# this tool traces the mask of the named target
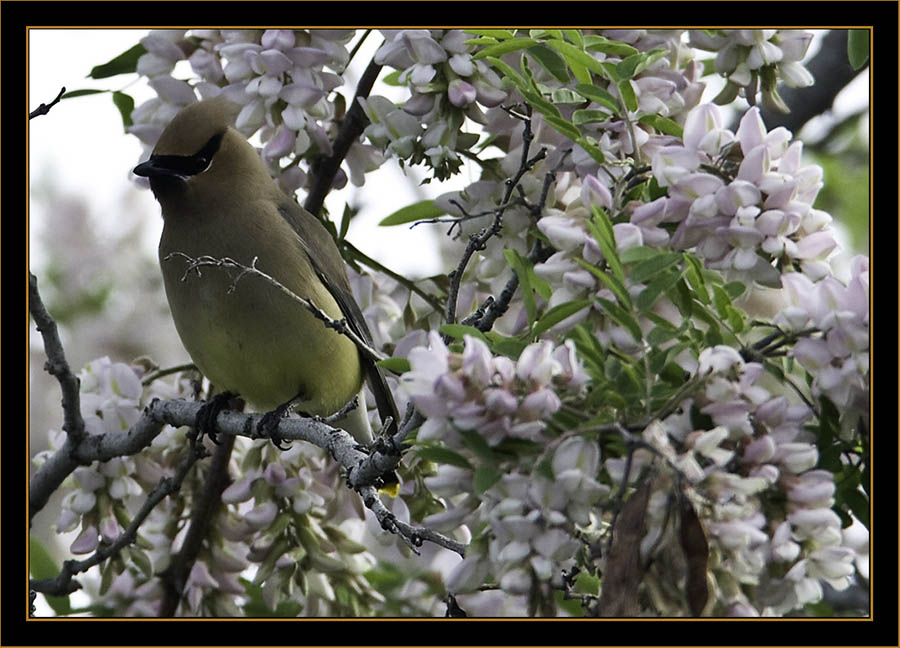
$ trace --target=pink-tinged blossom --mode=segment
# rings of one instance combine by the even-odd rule
[[[91,553],[96,550],[99,543],[99,533],[95,526],[91,525],[84,528],[70,546],[69,549],[73,554],[78,555]]]
[[[477,91],[471,84],[461,79],[456,79],[450,82],[448,89],[448,97],[451,103],[458,107],[463,107],[475,101],[477,96]]]

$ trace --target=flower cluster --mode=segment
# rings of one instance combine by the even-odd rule
[[[683,145],[661,147],[653,156],[652,171],[660,187],[668,187],[668,196],[637,207],[630,219],[658,244],[666,242],[677,249],[694,249],[707,263],[708,267],[735,272],[772,285],[778,285],[779,268],[798,264],[805,273],[817,278],[831,272],[826,258],[837,246],[828,214],[811,206],[822,184],[820,166],[802,166],[802,142],[791,142],[791,133],[781,126],[768,133],[755,107],[746,112],[736,133],[723,128],[721,116],[716,106],[706,103],[692,110],[685,123]],[[668,242],[660,223],[679,223]]]
[[[461,163],[458,152],[469,149],[479,137],[462,131],[466,117],[484,125],[486,119],[478,106],[495,107],[508,97],[497,74],[483,61],[472,60],[473,48],[465,43],[470,37],[460,30],[400,30],[382,32],[386,40],[376,53],[375,62],[401,71],[397,81],[410,89],[411,96],[399,109],[383,97],[376,96],[362,102],[372,123],[365,133],[371,142],[411,164],[425,162],[433,169],[435,179],[446,180],[459,169]]]
[[[340,526],[340,520],[354,515],[352,494],[338,486],[339,476],[334,464],[326,459],[324,452],[307,444],[295,443],[285,452],[278,451],[269,444],[256,443],[242,449],[241,476],[222,493],[222,502],[229,506],[221,526],[226,538],[246,549],[246,560],[258,566],[253,582],[262,585],[262,599],[270,609],[276,610],[280,604],[289,602],[311,615],[341,615],[351,607],[360,610],[372,605],[375,595],[360,574],[373,565],[373,559],[362,546],[347,535],[349,528]],[[334,589],[340,589],[345,596],[338,598]]]
[[[431,332],[428,337],[429,347],[417,347],[408,352],[411,370],[402,376],[401,384],[418,410],[428,418],[417,436],[420,441],[432,439],[443,441],[452,447],[458,447],[461,442],[453,429],[476,430],[493,446],[508,437],[538,439],[545,423],[562,405],[556,390],[578,390],[588,379],[576,357],[573,344],[569,342],[555,348],[551,342],[534,343],[523,350],[517,362],[503,356],[493,356],[484,341],[472,336],[466,336],[463,354],[451,353],[438,334]]]
[[[687,414],[674,415],[645,429],[644,439],[692,484],[697,507],[707,507],[707,531],[712,542],[712,563],[723,607],[736,615],[780,615],[822,598],[821,580],[843,590],[852,582],[854,551],[843,543],[840,518],[831,510],[835,489],[834,474],[817,468],[818,450],[801,425],[813,415],[805,405],[792,405],[782,396],[773,396],[757,383],[763,369],[759,364],[745,362],[733,348],[721,346],[700,353],[698,375],[706,377],[706,388],[694,400],[681,404],[686,413],[693,407],[711,417],[716,427],[709,430],[695,430]],[[632,458],[632,472],[653,460],[653,453],[638,449]],[[621,476],[623,459],[609,459],[606,467],[613,477]],[[742,588],[747,585],[758,587],[761,594],[755,608]],[[662,529],[650,529],[648,538],[659,537]],[[730,468],[737,461],[739,469]]]
[[[859,417],[867,425],[869,414],[869,292],[868,257],[858,256],[851,261],[851,277],[847,286],[831,275],[814,282],[802,273],[790,273],[783,275],[782,282],[790,304],[776,316],[775,323],[790,331],[801,331],[811,325],[821,333],[821,337],[804,337],[797,342],[792,354],[814,378],[812,387],[815,394],[827,396],[840,410],[845,434],[857,428]]]
[[[86,554],[94,552],[101,541],[109,543],[116,539],[123,530],[120,521],[127,518],[127,506],[133,498],[143,493],[143,486],[134,478],[138,468],[147,468],[142,460],[129,457],[115,457],[97,466],[79,467],[74,471],[72,488],[63,499],[61,513],[56,525],[57,531],[64,534],[80,527],[81,531],[69,548],[75,554]],[[81,415],[85,423],[85,431],[92,436],[120,432],[129,428],[141,416],[139,407],[142,388],[139,377],[134,368],[122,363],[114,363],[106,356],[87,364],[79,375],[81,383]],[[35,456],[36,465],[42,464],[52,452],[62,447],[65,440],[65,433],[52,431],[50,435],[50,449]],[[143,470],[143,476],[151,476],[149,470]]]
[[[354,30],[190,30],[155,30],[140,42],[148,51],[138,61],[137,72],[148,77],[148,83],[159,95],[134,109],[132,117],[134,124],[127,129],[151,149],[166,125],[181,108],[201,98],[208,98],[222,93],[242,107],[236,121],[236,128],[248,136],[259,131],[263,143],[262,156],[279,185],[289,194],[306,185],[308,176],[294,160],[332,153],[331,143],[336,133],[335,120],[339,118],[330,94],[343,83],[341,75],[349,59],[346,43],[354,36]],[[374,149],[355,142],[347,158],[351,182],[362,185],[364,173],[378,167],[383,160]],[[192,84],[172,76],[175,64],[186,59],[199,80]],[[340,188],[347,179],[341,172],[335,183]]]
[[[740,93],[753,105],[758,90],[762,89],[764,105],[785,113],[790,111],[777,93],[776,84],[780,78],[790,87],[809,87],[815,80],[802,63],[812,38],[812,33],[802,30],[745,29],[741,30],[690,30],[690,45],[697,48],[717,52],[714,69],[728,80],[727,86],[716,100],[717,103],[729,103]]]
[[[489,532],[482,542],[475,542],[473,549],[448,577],[447,586],[452,593],[473,592],[491,576],[504,592],[513,595],[524,595],[538,590],[544,606],[553,607],[552,588],[561,588],[563,571],[574,565],[574,554],[581,544],[574,535],[575,525],[581,528],[588,527],[595,519],[594,507],[598,501],[609,493],[609,487],[596,481],[599,465],[599,450],[596,443],[580,437],[568,437],[559,442],[552,456],[550,475],[536,471],[529,475],[518,473],[508,474],[481,496],[485,504],[463,519],[470,528],[488,528]],[[447,476],[432,479],[438,487],[447,481]],[[454,473],[466,472],[451,468]]]

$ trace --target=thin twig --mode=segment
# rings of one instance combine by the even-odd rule
[[[474,253],[485,249],[488,240],[501,232],[503,215],[510,202],[510,197],[523,176],[533,168],[535,164],[546,157],[547,149],[542,147],[536,155],[529,159],[528,154],[534,136],[531,130],[530,107],[526,106],[527,110],[527,117],[522,117],[507,108],[507,112],[524,120],[522,152],[519,167],[514,177],[506,180],[506,190],[499,207],[495,209],[494,218],[492,224],[471,236],[457,267],[450,275],[450,287],[448,293],[445,321],[450,324],[456,323],[457,300],[460,286],[465,269]]]
[[[464,558],[466,546],[428,528],[424,527],[415,527],[398,519],[382,503],[375,488],[369,486],[359,490],[365,504],[375,515],[381,526],[385,530],[399,535],[415,554],[419,554],[418,548],[422,545],[424,541],[428,541],[455,552]]]
[[[496,320],[506,312],[519,284],[519,276],[514,272],[496,300],[489,304],[485,302],[479,310],[485,309],[484,315],[472,321],[472,316],[465,318],[473,325],[483,332],[489,331],[493,326]],[[567,149],[560,157],[557,163],[545,176],[539,200],[535,205],[529,205],[525,203],[535,221],[540,219],[546,204],[550,189],[567,156],[571,153],[571,149]],[[553,252],[552,248],[545,247],[541,241],[537,240],[526,258],[533,264],[544,261],[551,256]]]
[[[40,106],[29,114],[29,120],[41,115],[49,113],[50,109],[58,103],[64,95],[66,88],[62,87],[55,99],[49,104],[40,103]]]
[[[197,258],[193,258],[181,252],[175,252],[166,256],[164,261],[176,256],[184,258],[189,264],[181,280],[186,281],[192,271],[196,271],[199,276],[201,267],[235,268],[241,271],[228,288],[229,293],[234,291],[238,282],[248,275],[257,275],[303,306],[326,326],[347,337],[354,343],[365,358],[373,362],[378,362],[384,359],[382,355],[372,347],[348,326],[345,319],[334,320],[314,304],[313,300],[297,295],[277,280],[256,267],[257,257],[247,266],[229,257],[218,258],[205,255]]]
[[[166,368],[158,368],[144,376],[142,380],[142,385],[145,386],[160,378],[177,373],[187,371],[199,371],[197,367],[192,363],[187,363]]]

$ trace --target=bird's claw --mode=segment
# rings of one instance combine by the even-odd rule
[[[236,395],[230,392],[224,392],[215,395],[208,401],[202,405],[195,418],[194,426],[197,431],[197,440],[200,441],[204,435],[208,436],[216,445],[220,445],[215,427],[217,417],[220,412],[227,408],[230,400]]]
[[[283,451],[290,449],[291,446],[289,441],[285,442],[278,431],[279,424],[286,412],[286,408],[279,407],[274,410],[264,414],[257,426],[257,431],[263,436],[268,437],[276,448]]]

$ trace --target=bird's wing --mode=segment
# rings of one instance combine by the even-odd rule
[[[363,314],[352,294],[352,290],[339,252],[333,238],[324,226],[312,215],[294,202],[288,200],[279,205],[279,212],[298,234],[298,238],[317,276],[336,301],[350,328],[371,346],[373,339]],[[400,422],[398,409],[382,372],[373,362],[361,356],[362,364],[367,380],[376,400],[377,408],[382,421],[392,416],[391,435]],[[323,250],[333,249],[333,254],[310,254],[310,249]]]

